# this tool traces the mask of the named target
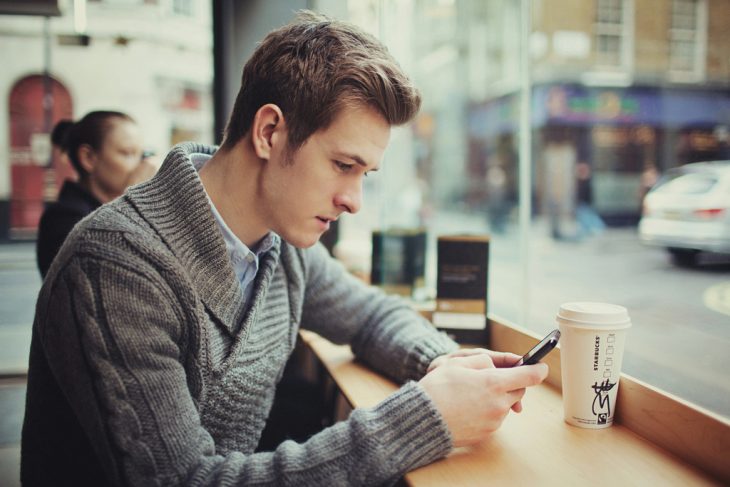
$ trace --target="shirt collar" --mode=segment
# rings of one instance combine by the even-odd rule
[[[244,256],[251,252],[257,257],[269,251],[278,241],[280,237],[276,233],[270,232],[262,239],[253,251],[246,246],[232,231],[220,214],[210,198],[206,190],[206,195],[210,204],[211,209],[216,221],[221,229],[227,249],[230,255],[237,255]],[[197,153],[191,153],[190,158],[195,169],[199,172],[204,165],[213,157],[209,154]]]

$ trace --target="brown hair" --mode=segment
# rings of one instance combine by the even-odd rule
[[[293,22],[268,34],[244,66],[241,87],[228,123],[222,148],[230,149],[248,132],[258,109],[268,103],[276,104],[285,116],[288,132],[288,148],[294,152],[316,131],[327,128],[341,109],[347,106],[369,106],[377,110],[390,125],[401,125],[411,120],[419,110],[421,101],[419,93],[381,42],[352,24],[333,20],[309,11],[300,11]]]

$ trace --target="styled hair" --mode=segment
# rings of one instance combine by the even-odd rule
[[[64,143],[66,137],[70,128],[74,125],[73,121],[66,119],[61,119],[55,126],[52,131],[51,136],[51,140],[52,144],[60,149],[65,152]]]
[[[229,150],[250,131],[256,112],[265,104],[275,104],[281,109],[286,121],[289,150],[296,151],[313,133],[327,128],[345,106],[367,106],[376,109],[390,125],[401,125],[411,120],[418,112],[421,101],[420,94],[381,42],[352,24],[334,20],[310,11],[300,11],[294,21],[268,34],[257,48],[243,69],[241,86],[228,122],[222,147]]]
[[[82,180],[89,175],[82,165],[78,156],[79,148],[83,145],[89,145],[94,151],[98,151],[102,148],[106,135],[111,129],[115,120],[135,121],[125,113],[114,111],[92,111],[76,122],[69,125],[69,120],[61,120],[54,128],[52,134],[52,140],[55,144],[57,139],[61,148],[67,155],[74,168]]]

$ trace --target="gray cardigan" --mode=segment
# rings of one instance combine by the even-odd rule
[[[26,485],[66,484],[71,485],[374,485],[393,483],[406,472],[446,455],[453,445],[442,417],[417,382],[433,358],[457,348],[400,301],[353,279],[320,245],[302,251],[284,242],[263,255],[250,306],[246,307],[202,185],[188,155],[195,152],[212,154],[216,148],[186,142],[173,148],[154,179],[130,189],[126,195],[103,207],[77,226],[52,265],[38,298],[31,348],[25,421],[23,429],[21,477]],[[292,351],[300,325],[338,343],[349,343],[360,360],[406,385],[373,408],[355,410],[349,419],[330,427],[304,443],[285,442],[274,452],[254,453],[286,361]]]

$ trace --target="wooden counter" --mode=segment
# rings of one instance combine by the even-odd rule
[[[446,458],[407,474],[404,480],[412,486],[432,486],[531,485],[648,485],[654,487],[673,485],[682,486],[727,485],[728,479],[723,477],[723,466],[719,465],[712,473],[695,466],[640,436],[621,423],[604,430],[582,429],[568,425],[563,420],[562,402],[559,387],[545,384],[528,390],[523,400],[524,410],[521,414],[510,413],[499,430],[477,447],[457,449]],[[302,332],[302,337],[326,368],[344,397],[352,408],[374,406],[398,388],[396,384],[354,361],[349,347],[335,345],[313,333]],[[728,448],[730,423],[721,421],[720,444],[697,431],[697,442],[712,441],[707,448],[720,458],[730,459]],[[556,372],[552,369],[550,376],[554,378]]]

